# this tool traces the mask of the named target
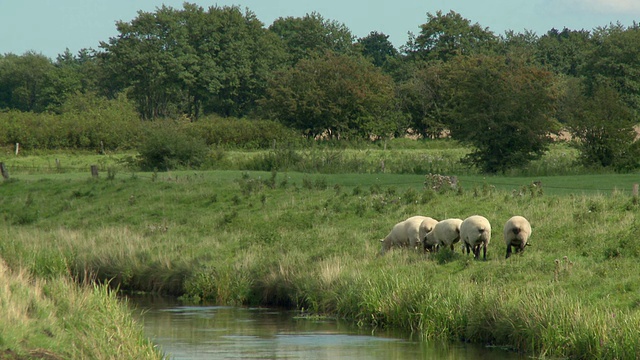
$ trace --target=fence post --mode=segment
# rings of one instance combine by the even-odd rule
[[[98,176],[98,169],[97,165],[91,165],[91,173],[92,177],[97,178]]]
[[[633,185],[632,194],[634,195],[632,196],[637,198],[639,193],[639,185],[638,183],[634,183]]]
[[[2,162],[0,162],[0,171],[2,175],[2,176],[5,180],[9,180],[9,174],[7,169],[4,163]]]
[[[18,143],[16,143],[15,148],[15,155],[18,156],[20,147],[20,144]]]

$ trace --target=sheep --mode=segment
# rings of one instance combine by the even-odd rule
[[[411,222],[411,226],[409,226],[407,230],[409,237],[410,244],[409,245],[412,249],[424,242],[427,233],[429,233],[438,222],[438,221],[430,217],[422,216],[413,216],[405,220],[406,221]],[[420,222],[418,226],[418,233],[416,238],[415,225]]]
[[[485,217],[478,215],[474,215],[465,219],[460,226],[460,234],[463,245],[463,254],[466,248],[467,254],[470,254],[472,249],[474,254],[474,259],[479,259],[480,247],[483,249],[483,260],[486,260],[486,251],[491,238],[491,226],[489,222]]]
[[[521,216],[513,216],[504,224],[504,239],[507,247],[506,252],[506,258],[510,258],[512,251],[512,247],[515,247],[515,253],[523,252],[528,245],[528,240],[532,232],[531,226],[528,220]]]
[[[414,216],[396,224],[385,238],[380,240],[382,244],[381,254],[383,254],[392,247],[408,247],[414,249],[421,244],[421,232],[425,232],[431,222],[435,222],[435,220],[431,218],[422,216]]]
[[[424,244],[425,251],[429,248],[444,246],[449,246],[453,252],[454,248],[454,244],[460,240],[460,226],[464,220],[453,218],[440,221],[436,224],[431,232],[427,233],[423,244]]]
[[[384,238],[380,240],[382,244],[380,255],[383,255],[387,251],[393,247],[405,247],[409,246],[409,242],[407,234],[406,235],[405,221],[401,221],[393,226],[393,227],[389,234]]]

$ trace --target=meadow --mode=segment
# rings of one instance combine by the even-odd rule
[[[293,170],[264,171],[233,168],[262,163],[273,154],[268,152],[239,155],[227,151],[209,164],[217,169],[141,173],[128,168],[130,155],[86,155],[38,154],[4,159],[12,176],[0,184],[1,239],[0,252],[11,281],[53,304],[27,316],[79,308],[78,304],[64,302],[58,292],[97,293],[98,299],[113,298],[113,290],[154,292],[176,296],[187,302],[288,307],[309,314],[338,317],[371,327],[396,327],[417,332],[427,339],[471,342],[506,348],[537,357],[618,359],[640,357],[640,295],[638,198],[630,192],[639,175],[585,174],[584,170],[554,164],[548,160],[518,174],[488,177],[466,170],[460,174],[450,171],[459,165],[442,160],[439,173],[458,175],[459,189],[434,188],[425,175],[433,170],[404,171],[414,157],[444,158],[461,149],[444,147],[427,151],[384,149],[335,150],[319,149],[313,153],[340,154],[330,166],[307,171]],[[379,257],[380,241],[396,222],[418,213],[440,219],[481,214],[489,219],[494,230],[487,261],[474,261],[459,250],[425,254],[401,248]],[[38,322],[23,321],[25,329],[13,337],[0,330],[1,346],[23,352],[43,348],[73,359],[72,351],[54,343],[69,339],[32,335],[47,333]],[[534,231],[526,253],[506,259],[501,226],[515,213],[528,217]],[[135,332],[141,330],[110,300],[92,315]],[[140,359],[158,356],[136,335]],[[353,164],[357,159],[362,165],[361,171],[339,172],[344,161]],[[29,309],[35,301],[26,296],[8,301]],[[91,178],[87,164],[100,162],[100,177]],[[275,154],[278,161],[300,154]],[[54,317],[48,331],[62,326]],[[100,338],[100,332],[89,329],[84,332]],[[387,156],[384,171],[380,165],[380,156]],[[58,167],[49,155],[59,159],[63,166]],[[231,164],[222,170],[224,160]]]

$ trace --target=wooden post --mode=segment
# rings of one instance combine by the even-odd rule
[[[15,155],[17,156],[19,154],[20,144],[18,143],[16,143],[15,150]]]
[[[57,157],[55,160],[56,166],[56,170],[60,171],[61,166],[60,161]]]
[[[91,173],[92,177],[97,178],[98,176],[98,169],[97,165],[91,165]]]
[[[0,162],[0,171],[2,175],[2,176],[5,180],[9,180],[9,174],[7,169],[6,168],[5,164],[2,162]]]
[[[635,183],[634,182],[632,191],[633,197],[638,197],[639,193],[639,185],[638,183]]]

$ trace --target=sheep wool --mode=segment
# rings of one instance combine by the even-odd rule
[[[419,226],[419,231],[418,236],[419,242],[415,244],[419,247],[421,242],[423,245],[427,234],[432,231],[435,226],[438,222],[439,221],[430,217],[420,216],[415,218],[421,218],[421,222]],[[407,219],[408,220],[412,218]]]
[[[396,224],[385,238],[380,240],[382,244],[381,254],[383,254],[391,248],[394,247],[408,247],[412,249],[415,249],[420,246],[426,234],[437,222],[437,220],[424,216],[412,216],[405,220]]]
[[[463,220],[455,218],[451,218],[440,221],[436,224],[431,232],[427,233],[424,242],[425,251],[443,246],[449,246],[453,252],[453,247],[460,239],[460,225],[462,224]]]
[[[471,253],[471,249],[474,255],[474,259],[479,259],[480,249],[481,247],[483,251],[483,260],[486,260],[486,253],[491,237],[491,226],[489,221],[485,217],[478,215],[474,215],[465,219],[460,226],[460,232],[461,240],[463,243],[463,253],[466,247],[467,254]]]
[[[532,231],[530,223],[524,216],[513,216],[504,224],[504,238],[507,249],[506,250],[506,258],[510,257],[512,252],[512,248],[515,248],[515,253],[523,252],[528,244],[529,237],[531,236]]]

